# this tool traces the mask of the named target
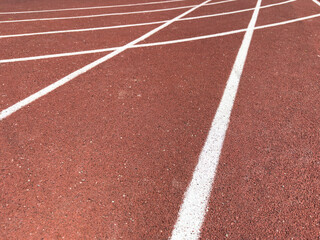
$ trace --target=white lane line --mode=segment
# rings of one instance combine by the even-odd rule
[[[134,48],[146,47],[159,46],[181,43],[193,41],[206,39],[224,36],[240,33],[245,32],[247,31],[246,27],[245,29],[241,29],[224,32],[200,36],[181,39],[165,41],[152,43],[140,44],[134,46]],[[254,27],[254,30],[266,29],[267,28],[279,26],[297,22],[307,20],[314,18],[320,17],[320,14],[316,14],[308,16],[299,18],[275,23],[263,25]],[[1,59],[0,62],[1,64]]]
[[[204,18],[220,16],[232,14],[245,12],[250,11],[252,11],[256,8],[249,8],[247,9],[239,10],[227,12],[213,14],[209,15],[197,16],[196,20],[197,19],[201,19]],[[297,0],[288,0],[286,1],[285,1],[277,3],[265,5],[260,7],[260,9],[262,9],[277,6],[294,2]],[[184,18],[181,20],[191,20],[195,17],[190,17],[188,18]]]
[[[171,240],[191,240],[199,238],[207,207],[217,166],[228,126],[229,125],[230,117],[242,73],[251,41],[258,15],[261,3],[261,0],[258,0],[254,11],[235,61],[225,89],[213,121],[206,141],[199,157],[199,161],[196,167],[191,181],[185,193],[183,203],[180,208],[177,221],[172,232]]]
[[[149,25],[160,24],[165,22],[168,20],[165,20],[161,21],[150,22],[131,24],[121,25],[107,26],[103,27],[87,28],[80,29],[62,30],[54,31],[40,32],[30,33],[18,34],[4,35],[0,35],[0,39],[6,38],[21,37],[29,36],[46,35],[52,34],[73,33],[78,32],[95,31],[102,30],[115,29],[131,27],[145,26]],[[178,21],[194,20],[213,17],[225,15],[229,15],[234,14],[245,12],[252,11],[255,9],[253,8],[247,8],[249,9],[245,9],[227,12],[199,16],[180,19]],[[295,1],[297,0],[288,0],[283,2],[262,6],[261,9],[263,8],[267,8],[285,4],[290,3]]]
[[[202,6],[211,1],[212,0],[206,0],[200,4],[195,6],[174,18],[159,26],[150,31],[138,38],[121,47],[99,59],[75,71],[59,80],[48,86],[35,93],[0,112],[0,121],[4,119],[20,109],[28,105],[34,101],[40,98],[53,91],[59,87],[65,84],[84,73],[92,69],[102,63],[110,59],[124,51],[130,48],[136,44],[146,39],[157,32],[161,30],[183,17]]]
[[[41,10],[24,11],[12,12],[0,12],[0,15],[16,14],[35,13],[55,12],[68,11],[82,10],[99,9],[115,8],[122,7],[140,6],[147,5],[164,4],[168,3],[185,1],[187,0],[169,0],[167,1],[148,2],[142,3],[129,4],[119,5],[111,5],[99,6],[89,7],[69,8],[61,9]]]
[[[320,8],[320,2],[316,0],[311,0],[318,5]]]
[[[137,14],[150,13],[168,11],[178,10],[182,9],[191,8],[198,5],[188,5],[190,6],[185,6],[170,8],[161,9],[149,10],[140,11],[126,12],[111,13],[92,15],[86,15],[76,16],[66,17],[46,18],[30,19],[12,20],[8,20],[0,21],[0,23],[14,23],[23,22],[42,21],[65,20],[72,19],[94,18],[99,17],[124,15]],[[236,1],[237,0],[222,0],[224,1],[215,2],[207,4],[205,5],[207,6],[225,3]]]
[[[0,64],[3,63],[11,63],[16,62],[36,60],[63,57],[82,55],[88,54],[101,53],[105,52],[114,51],[120,47],[110,47],[112,48],[107,48],[91,50],[74,52],[68,53],[53,54],[38,56],[18,58],[0,60]],[[187,42],[207,39],[235,34],[244,32],[248,29],[240,29],[218,33],[187,38],[158,42],[134,45],[132,48],[150,47],[155,46],[160,46],[174,44]],[[265,25],[257,26],[253,29],[257,30],[284,25],[301,21],[308,20],[314,18],[320,17],[320,14],[312,15],[295,19]]]
[[[255,29],[261,29],[273,27],[287,24],[292,23],[298,22],[301,21],[308,20],[313,18],[320,17],[320,13],[318,14],[316,14],[304,17],[288,20],[276,23],[268,24],[255,27]]]
[[[110,47],[112,48],[107,48],[91,50],[74,52],[68,53],[51,54],[39,56],[27,57],[17,58],[0,60],[0,64],[6,63],[10,63],[17,62],[26,61],[37,60],[54,58],[63,57],[73,56],[89,54],[97,53],[101,53],[105,52],[114,51],[120,48],[121,47]]]
[[[161,21],[149,22],[132,24],[118,25],[110,26],[91,28],[78,29],[64,30],[52,31],[44,32],[28,33],[20,34],[4,35],[0,35],[0,39],[6,38],[21,37],[29,36],[46,35],[53,34],[72,33],[81,32],[92,31],[105,30],[112,29],[116,29],[132,27],[144,26],[151,25],[160,24],[165,22],[168,20],[165,20]]]

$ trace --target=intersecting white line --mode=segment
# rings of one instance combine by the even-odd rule
[[[0,21],[0,24],[7,23],[29,22],[38,21],[45,21],[62,20],[75,19],[92,18],[110,16],[128,15],[133,14],[138,14],[149,13],[160,12],[177,10],[191,8],[197,6],[195,5],[188,5],[190,6],[185,6],[170,8],[161,9],[149,10],[139,11],[129,12],[109,13],[104,14],[88,15],[75,16],[67,17],[46,18],[30,19],[12,20],[8,20]],[[224,1],[214,2],[205,5],[207,6],[225,3],[236,1],[237,0],[222,0]]]
[[[35,13],[55,12],[68,11],[82,10],[99,9],[115,8],[120,7],[142,6],[145,5],[165,4],[168,3],[185,1],[187,0],[170,0],[166,1],[151,2],[139,3],[132,4],[116,5],[111,5],[101,6],[87,7],[69,8],[61,9],[41,10],[24,11],[12,12],[0,12],[0,15],[16,14]]]
[[[101,27],[87,28],[80,29],[60,30],[54,31],[40,32],[28,33],[16,34],[4,35],[0,35],[0,39],[6,38],[23,37],[29,36],[46,35],[52,34],[73,33],[79,32],[94,31],[123,28],[134,27],[151,25],[160,24],[165,22],[168,20],[164,20],[162,21],[147,22],[131,24],[119,25]],[[203,15],[192,17],[183,18],[178,20],[179,21],[195,20],[200,19],[213,17],[233,14],[246,12],[255,10],[253,9],[255,8],[247,8],[247,9],[225,12],[207,15]],[[281,5],[289,3],[296,1],[297,0],[288,0],[281,2],[267,5],[260,7],[263,8],[267,8]]]
[[[25,61],[37,60],[55,58],[81,55],[99,53],[114,51],[120,47],[112,47],[110,48],[97,49],[93,50],[81,51],[67,53],[53,54],[38,56],[7,59],[0,60],[0,63],[9,63]],[[193,37],[188,38],[171,40],[159,42],[140,44],[135,45],[131,48],[136,48],[147,47],[167,45],[188,42],[192,41],[201,40],[230,35],[245,32],[247,29],[239,29],[235,30],[218,33],[212,34]],[[320,13],[304,17],[284,21],[265,25],[257,26],[256,25],[255,30],[262,29],[279,26],[283,25],[297,22],[307,20],[314,18],[320,17]]]
[[[75,71],[59,80],[55,82],[35,93],[0,112],[0,121],[4,119],[9,116],[15,112],[28,105],[58,88],[67,83],[86,72],[114,57],[138,43],[144,40],[173,23],[179,19],[183,17],[206,4],[212,0],[207,0],[196,6],[192,8],[177,16],[163,24],[157,27],[136,39],[106,55],[91,63]]]

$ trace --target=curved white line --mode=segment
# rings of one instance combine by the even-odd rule
[[[166,20],[162,20],[164,21],[149,22],[139,23],[134,24],[118,25],[101,27],[91,28],[78,29],[64,30],[53,31],[43,32],[30,33],[20,34],[4,35],[0,35],[0,39],[6,38],[21,37],[29,36],[48,35],[54,34],[69,33],[83,32],[90,31],[95,31],[102,30],[115,29],[131,27],[145,26],[150,25],[160,24],[166,22]]]
[[[158,42],[141,44],[137,44],[131,48],[151,47],[154,46],[159,46],[172,44],[188,42],[193,41],[225,36],[245,32],[247,29],[239,29],[235,30],[218,33],[187,38]],[[8,63],[24,61],[36,60],[63,57],[81,55],[89,54],[100,53],[117,50],[120,47],[112,47],[110,48],[98,49],[92,50],[82,51],[67,53],[53,54],[38,56],[18,58],[0,60],[0,63]],[[255,30],[273,27],[288,24],[306,20],[318,17],[320,17],[320,13],[308,16],[299,18],[280,22],[265,25],[257,26],[256,25]]]
[[[168,3],[185,1],[187,0],[169,0],[167,1],[148,2],[144,3],[127,4],[121,5],[110,5],[102,6],[88,7],[70,8],[60,9],[42,10],[23,11],[13,12],[0,12],[0,15],[16,14],[35,13],[53,12],[68,11],[82,10],[97,9],[103,9],[112,8],[123,7],[140,6],[147,5],[164,4]]]
[[[131,27],[144,26],[158,24],[164,23],[166,20],[162,21],[149,22],[132,24],[120,25],[109,26],[101,27],[90,28],[78,29],[65,30],[51,31],[44,32],[26,33],[22,34],[0,35],[0,39],[5,38],[22,37],[29,36],[48,35],[52,34],[73,33],[78,32],[95,31],[102,30],[115,29]],[[240,13],[254,10],[254,8],[249,8],[247,9],[239,10],[221,13],[212,14],[193,17],[189,17],[177,20],[180,21],[193,20],[207,18],[225,15]],[[260,8],[267,8],[271,7],[285,4],[290,3],[295,1],[297,0],[289,0],[282,2],[263,6]]]
[[[227,15],[232,14],[245,12],[250,11],[254,11],[255,8],[247,8],[249,9],[237,10],[228,12],[212,14],[208,15],[197,16],[196,18],[194,17],[190,17],[181,19],[181,21],[184,20],[188,20],[199,19],[211,17]],[[295,0],[289,0],[285,1],[266,5],[260,7],[260,9],[268,8],[270,7],[277,6],[293,2],[297,1]]]
[[[0,23],[14,23],[23,22],[42,21],[48,21],[59,20],[78,19],[89,18],[102,17],[109,16],[128,15],[133,14],[152,13],[157,12],[170,11],[184,9],[195,7],[197,5],[188,5],[190,6],[185,6],[170,8],[161,9],[149,10],[140,11],[128,12],[111,13],[92,15],[84,15],[78,16],[64,17],[48,18],[30,19],[12,20],[8,20],[0,21]],[[218,4],[232,2],[237,0],[225,0],[223,1],[215,2],[206,4],[205,6],[214,5]]]

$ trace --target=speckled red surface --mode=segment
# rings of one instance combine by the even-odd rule
[[[318,19],[296,23],[282,27],[255,31],[238,94],[220,161],[207,215],[202,234],[202,239],[318,239],[320,235],[320,108],[319,100],[320,84],[320,34],[320,25]],[[260,12],[258,25],[314,14],[319,11],[312,2],[299,1],[289,6]]]
[[[167,239],[172,231],[183,196],[191,177],[243,37],[243,33],[224,37],[164,46],[128,50],[77,78],[0,122],[0,239]],[[318,239],[320,232],[319,124],[320,120],[319,92],[320,27],[319,18],[280,27],[255,31],[231,119],[202,232],[201,239]],[[62,77],[104,55],[90,55],[5,64],[0,65],[0,105],[2,110]],[[123,44],[151,30],[153,26],[137,28],[45,37],[33,37],[11,40],[0,39],[1,58],[99,48]],[[246,27],[252,13],[242,13],[236,15],[175,23],[144,42],[153,42],[207,34]],[[171,18],[183,11],[160,14],[122,17],[78,22],[73,20],[66,26],[48,22],[18,25],[27,28],[15,29],[5,25],[2,34],[63,29],[71,27],[111,25],[160,20]],[[265,24],[318,13],[320,9],[311,1],[298,1],[289,5],[261,10],[257,25]],[[88,6],[87,1],[16,1],[3,2],[3,11],[59,8]],[[255,6],[255,1],[238,0],[235,5],[229,4],[197,10],[193,15],[236,10]],[[188,5],[201,1],[189,1],[159,5],[159,7]],[[105,1],[94,0],[89,5],[105,5]],[[131,1],[111,1],[107,4],[123,4]]]

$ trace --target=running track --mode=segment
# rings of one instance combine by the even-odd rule
[[[317,0],[165,0],[111,0],[29,1],[5,0],[0,3],[0,192],[0,239],[318,239],[320,235],[320,4]]]

